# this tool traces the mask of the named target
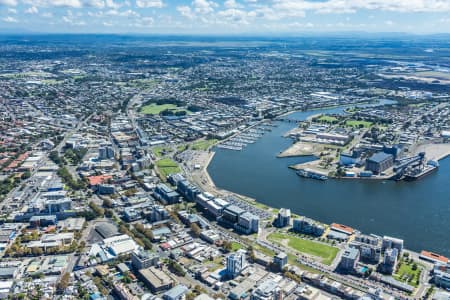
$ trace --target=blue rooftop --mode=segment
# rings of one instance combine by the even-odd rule
[[[383,152],[379,152],[374,154],[368,159],[368,160],[372,162],[380,163],[388,159],[392,158],[394,157],[390,154],[388,154]]]

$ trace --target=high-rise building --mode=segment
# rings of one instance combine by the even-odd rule
[[[285,227],[289,225],[290,223],[291,216],[291,212],[290,209],[281,208],[278,213],[277,218],[275,224],[275,226],[280,227]]]
[[[397,249],[399,253],[401,253],[403,249],[404,245],[404,241],[401,239],[396,238],[387,236],[384,236],[382,242],[382,251],[385,251],[386,249],[393,248]]]
[[[286,253],[282,252],[281,252],[276,255],[275,255],[273,259],[273,263],[277,266],[278,270],[283,270],[283,268],[287,265],[288,261],[288,257]]]
[[[227,257],[226,266],[226,271],[229,276],[233,278],[239,275],[241,272],[247,265],[245,250],[241,249],[236,252],[231,254]]]
[[[293,222],[293,230],[297,232],[318,236],[320,236],[324,233],[325,229],[325,227],[311,219],[304,217],[299,218],[301,219],[294,219]]]
[[[259,229],[259,217],[249,212],[245,212],[239,216],[238,222],[235,226],[236,230],[242,232],[246,234],[257,233]]]
[[[397,260],[399,251],[395,248],[390,248],[385,251],[384,255],[383,262],[380,267],[382,272],[388,274],[392,274],[395,270],[397,264]]]
[[[353,272],[356,268],[356,266],[359,260],[360,254],[358,249],[352,248],[346,248],[342,256],[339,267],[342,270],[348,272]]]

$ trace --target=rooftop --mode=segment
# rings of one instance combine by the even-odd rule
[[[368,157],[368,161],[374,162],[376,163],[380,163],[388,159],[390,159],[394,157],[390,154],[389,154],[382,152],[378,152],[374,154],[369,158]]]

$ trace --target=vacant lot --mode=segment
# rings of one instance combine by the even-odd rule
[[[297,237],[279,233],[271,233],[268,238],[272,241],[284,246],[286,245],[295,250],[299,252],[315,256],[322,258],[322,263],[329,265],[331,265],[339,250],[338,248],[330,246],[320,243],[309,240],[302,239]]]

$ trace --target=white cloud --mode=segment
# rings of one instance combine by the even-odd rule
[[[105,11],[105,15],[111,16],[128,17],[136,17],[140,16],[139,13],[136,12],[130,9],[129,9],[125,11],[120,11],[113,9],[106,12]]]
[[[88,0],[84,2],[85,5],[83,6],[99,8],[104,8],[105,6],[105,2],[102,0]]]
[[[279,9],[290,10],[314,11],[318,13],[353,13],[359,10],[375,10],[399,12],[437,12],[450,11],[450,1],[446,0],[369,0],[336,0],[316,1],[294,0],[274,0],[274,7]]]
[[[18,2],[17,0],[0,0],[0,6],[15,6],[19,3]]]
[[[25,13],[28,14],[35,14],[39,13],[39,11],[37,7],[33,6],[25,10]]]
[[[182,16],[187,18],[189,19],[193,19],[195,16],[192,10],[189,6],[180,6],[176,7],[176,9]]]
[[[135,26],[133,27],[143,28],[148,27],[152,27],[154,23],[154,19],[151,17],[145,17],[138,19],[133,25]]]
[[[194,11],[200,14],[208,14],[214,12],[214,8],[218,6],[216,2],[205,0],[194,0],[192,3],[193,8],[194,6]]]
[[[105,6],[109,8],[116,9],[120,8],[121,6],[122,8],[122,4],[115,2],[113,1],[115,0],[105,0]]]
[[[235,1],[237,0],[226,0],[224,4],[225,7],[228,8],[242,8],[244,7],[240,4]]]
[[[48,1],[50,6],[65,7],[79,8],[83,7],[83,5],[80,0],[52,0]]]
[[[222,23],[224,20],[226,23],[230,23],[231,25],[242,24],[250,24],[247,20],[247,14],[245,11],[237,9],[231,8],[226,10],[220,11],[217,15]]]
[[[16,23],[19,21],[16,18],[9,16],[2,18],[2,21],[9,23]]]
[[[136,0],[136,6],[140,8],[162,8],[164,5],[163,1],[161,0]]]
[[[41,7],[66,7],[77,8],[81,8],[83,7],[83,3],[79,0],[22,0],[23,4],[28,4],[32,6]]]
[[[67,13],[69,14],[65,16],[62,16],[62,21],[69,24],[73,26],[82,26],[86,25],[86,22],[82,20],[79,20],[73,17],[71,13]]]

